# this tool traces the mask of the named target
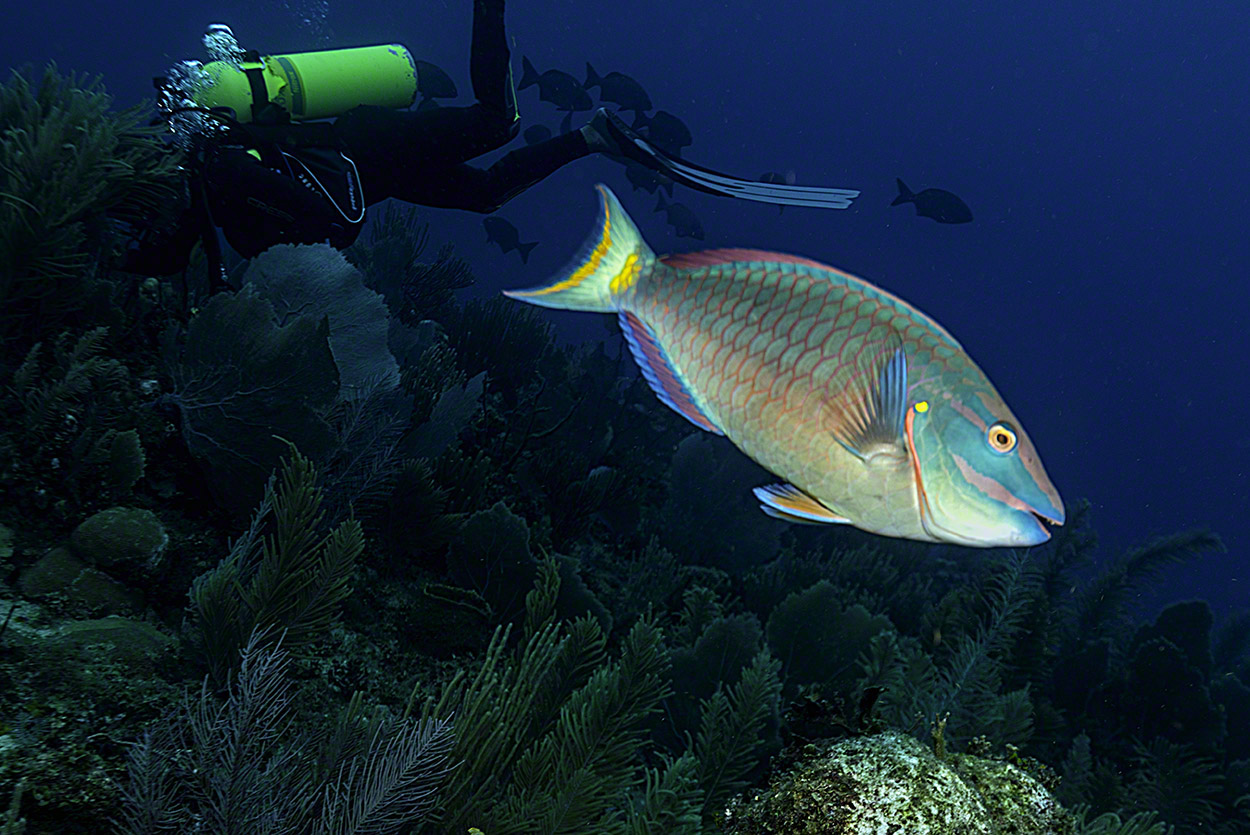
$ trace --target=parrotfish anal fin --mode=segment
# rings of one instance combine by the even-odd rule
[[[753,493],[761,503],[761,509],[767,514],[775,518],[793,522],[850,524],[850,520],[838,514],[807,494],[790,484],[778,484],[754,488]]]
[[[619,317],[620,325],[634,357],[643,375],[660,400],[700,428],[722,436],[724,432],[710,419],[663,350],[650,327],[630,312],[620,312]]]
[[[887,338],[865,345],[857,361],[833,377],[828,384],[830,395],[829,405],[834,415],[833,435],[842,446],[867,464],[875,455],[885,452],[892,458],[906,458],[907,452],[904,431],[908,387],[906,355],[897,334],[892,332]]]

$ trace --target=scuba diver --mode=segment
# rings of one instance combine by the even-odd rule
[[[328,243],[340,249],[352,244],[362,229],[366,207],[391,197],[422,205],[490,213],[569,162],[596,153],[640,163],[690,187],[711,193],[777,204],[845,208],[859,191],[770,184],[737,179],[682,161],[659,150],[602,107],[584,127],[510,152],[485,169],[469,165],[467,161],[503,146],[517,135],[520,123],[504,26],[504,0],[474,0],[470,71],[475,103],[469,106],[409,109],[417,94],[417,65],[404,47],[394,44],[266,57],[240,48],[228,26],[212,24],[204,39],[211,63],[183,62],[157,81],[159,111],[186,157],[187,199],[172,222],[141,229],[123,257],[122,270],[149,275],[166,275],[186,269],[194,244],[202,240],[214,288],[226,285],[217,227],[235,251],[247,259],[278,243]]]

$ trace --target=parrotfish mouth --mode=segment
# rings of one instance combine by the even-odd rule
[[[973,547],[1010,547],[1038,545],[1051,539],[1051,527],[1061,526],[1065,519],[1061,502],[1055,501],[1054,506],[1058,512],[1054,514],[1038,509],[1009,494],[1005,503],[1015,512],[1011,518],[1015,521],[1006,530],[985,536],[962,532],[945,526],[938,521],[931,497],[925,487],[921,469],[917,464],[915,468],[916,482],[919,489],[919,508],[922,527],[934,540]]]
[[[1049,540],[1051,536],[1050,527],[1061,527],[1064,522],[1063,518],[1055,518],[1030,507],[1029,510],[1041,531],[1044,536],[1043,541]]]
[[[928,507],[921,506],[921,519],[924,530],[937,541],[973,547],[1015,547],[1039,545],[1051,539],[1051,528],[1063,525],[1062,519],[1056,519],[1030,508],[1023,512],[1019,512],[1014,518],[1018,521],[999,534],[982,537],[973,534],[961,533],[943,526],[935,520]]]

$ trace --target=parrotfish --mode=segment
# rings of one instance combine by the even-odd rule
[[[595,231],[566,273],[542,287],[504,293],[512,298],[551,308],[616,313],[636,362],[660,399],[701,429],[721,435],[785,482],[754,489],[764,513],[793,522],[847,524],[884,536],[982,547],[1035,545],[1049,539],[1048,526],[1064,523],[1064,507],[1029,437],[982,370],[944,328],[906,302],[861,278],[806,258],[749,249],[722,249],[659,257],[649,248],[613,193],[600,184],[600,219]]]

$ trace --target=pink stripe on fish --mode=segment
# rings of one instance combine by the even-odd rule
[[[1013,508],[1028,513],[1034,513],[1033,509],[1020,500],[999,482],[982,474],[971,466],[964,458],[952,452],[951,456],[956,463],[963,477],[972,485],[981,490],[984,494]]]
[[[989,428],[984,420],[975,412],[956,399],[953,398],[948,401],[950,406],[957,412],[967,420],[975,425],[981,432],[985,432]]]

